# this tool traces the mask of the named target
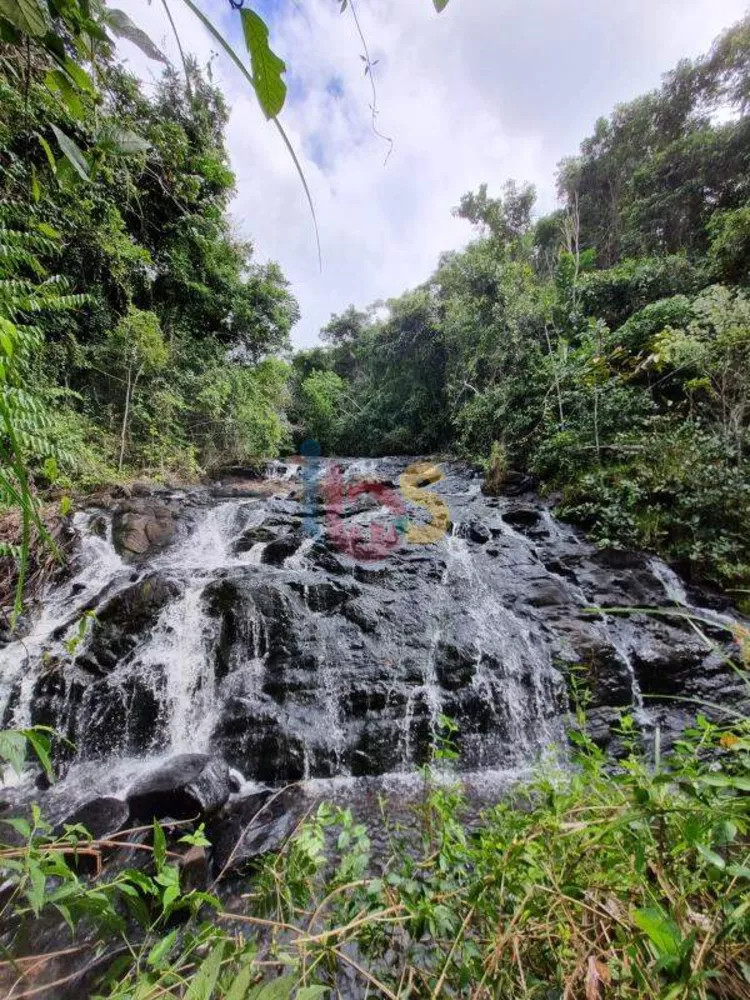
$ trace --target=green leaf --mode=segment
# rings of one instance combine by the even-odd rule
[[[125,12],[119,9],[107,9],[104,14],[104,21],[114,34],[127,40],[134,44],[149,58],[167,65],[168,59],[151,39],[148,34],[136,25]]]
[[[26,890],[26,894],[33,911],[37,917],[44,903],[45,896],[46,878],[42,870],[34,860],[30,860],[28,873],[29,877],[29,885]]]
[[[0,16],[4,17],[28,36],[40,37],[46,34],[48,26],[43,7],[38,0],[0,0]]]
[[[253,975],[253,971],[251,965],[244,965],[230,985],[229,989],[225,996],[224,1000],[246,1000],[247,992]]]
[[[88,181],[90,174],[90,168],[82,152],[75,142],[54,124],[51,127],[56,137],[61,150],[74,169],[82,179]]]
[[[63,64],[63,68],[73,82],[83,91],[92,95],[96,95],[96,87],[89,73],[71,58],[66,57]]]
[[[2,822],[10,826],[26,839],[30,839],[32,832],[32,827],[26,819],[19,817],[13,817],[8,819],[2,820]]]
[[[282,976],[281,979],[272,979],[270,983],[262,983],[258,986],[248,995],[247,1000],[288,1000],[292,993],[292,991],[297,984],[297,976]]]
[[[50,741],[48,737],[41,734],[34,729],[23,730],[23,735],[31,745],[36,755],[43,767],[48,778],[52,780],[54,776],[49,752],[50,748]]]
[[[285,102],[287,88],[281,76],[286,70],[285,63],[272,51],[268,43],[269,33],[266,24],[258,14],[248,9],[242,9],[241,14],[244,35],[247,48],[250,55],[253,75],[253,86],[262,109],[267,119],[275,118],[281,111]]]
[[[674,921],[669,916],[656,907],[639,909],[634,912],[634,921],[639,928],[644,931],[652,943],[659,957],[670,958],[679,958],[680,951],[681,937],[679,929]]]
[[[183,1000],[210,1000],[217,982],[224,950],[224,942],[221,942],[214,947],[191,980],[187,991]]]
[[[9,763],[15,772],[20,775],[23,769],[26,757],[27,742],[23,734],[16,731],[11,730],[0,732],[0,758]]]
[[[720,869],[724,869],[726,866],[726,860],[720,855],[705,845],[699,843],[695,845],[698,853],[709,863]]]
[[[162,828],[159,823],[155,821],[153,825],[154,834],[153,835],[153,849],[154,861],[157,871],[160,871],[164,866],[166,858],[166,837]]]
[[[152,146],[147,140],[130,130],[122,128],[115,128],[109,134],[109,138],[118,152],[126,155],[144,152],[148,151]]]
[[[56,174],[57,168],[55,157],[49,144],[43,136],[39,135],[37,137],[44,151],[53,174]]]
[[[150,952],[146,960],[149,967],[156,968],[160,968],[164,960],[173,946],[178,934],[178,929],[174,929],[157,943]]]
[[[447,7],[449,0],[433,0],[434,6],[437,12],[440,13]]]
[[[299,990],[296,995],[296,1000],[317,1000],[329,992],[329,988],[321,985],[310,985]]]

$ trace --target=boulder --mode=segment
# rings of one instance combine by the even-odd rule
[[[300,786],[290,786],[276,793],[263,789],[232,801],[209,822],[206,833],[212,844],[212,864],[214,875],[218,876],[227,866],[229,871],[241,870],[249,863],[263,855],[281,848],[307,814],[310,803]]]
[[[126,828],[130,815],[130,810],[126,801],[113,797],[100,797],[88,801],[78,807],[61,821],[55,829],[55,836],[61,836],[66,826],[83,826],[91,835],[94,840],[106,839]]]
[[[207,888],[209,871],[208,866],[208,859],[205,848],[200,846],[191,846],[180,860],[179,865],[181,890],[185,893],[195,890],[203,891]]]
[[[162,609],[181,592],[179,585],[174,581],[157,573],[152,573],[109,598],[96,612],[96,623],[83,651],[77,656],[77,665],[95,674],[106,674],[116,666],[135,646],[146,631],[154,626]]]
[[[128,561],[139,561],[152,550],[164,547],[171,541],[176,531],[176,525],[172,510],[165,505],[148,500],[132,499],[118,506],[113,515],[113,539],[116,550]]]
[[[457,531],[458,536],[464,538],[481,545],[485,544],[491,539],[492,535],[490,530],[485,524],[478,520],[472,520],[460,524]]]
[[[230,781],[229,768],[224,760],[204,754],[182,754],[170,758],[162,765],[139,778],[129,790],[126,796],[132,815],[140,820],[148,821],[169,817],[173,819],[186,819],[199,816],[204,817],[218,810],[228,800],[230,793]]]
[[[278,566],[283,565],[285,559],[294,554],[302,543],[303,537],[297,533],[289,533],[281,536],[268,543],[263,551],[261,558],[262,563]]]

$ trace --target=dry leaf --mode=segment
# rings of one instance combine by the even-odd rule
[[[610,983],[610,974],[607,965],[593,956],[589,956],[585,986],[585,992],[586,1000],[602,1000],[604,993],[604,987]]]

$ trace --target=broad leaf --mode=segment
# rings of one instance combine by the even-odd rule
[[[698,853],[710,864],[720,869],[724,869],[726,866],[726,862],[724,858],[706,845],[699,843],[696,846]]]
[[[219,974],[224,950],[224,942],[219,942],[203,962],[197,972],[190,981],[184,1000],[210,1000],[213,994]]]
[[[328,987],[320,985],[313,985],[301,988],[297,993],[295,1000],[319,1000],[331,991]]]
[[[39,135],[38,139],[44,151],[53,174],[56,174],[57,168],[55,157],[49,144],[45,138]]]
[[[43,7],[39,0],[0,0],[0,16],[4,17],[23,32],[31,36],[40,37],[46,34],[48,27]]]
[[[75,142],[54,124],[51,127],[56,137],[61,150],[72,166],[81,178],[88,181],[90,178],[90,168],[82,152]]]
[[[678,958],[680,954],[681,936],[679,929],[673,920],[661,910],[655,907],[639,909],[634,912],[634,921],[639,928],[646,933],[660,958]]]
[[[230,987],[225,997],[225,1000],[246,1000],[249,986],[253,976],[253,971],[251,965],[247,964],[242,967],[237,975],[232,982]]]
[[[83,103],[78,92],[71,82],[67,74],[58,69],[49,71],[45,78],[45,86],[59,98],[72,117],[79,120],[84,118],[85,111]]]
[[[108,9],[105,13],[104,19],[106,24],[118,37],[122,37],[136,45],[148,58],[168,65],[168,59],[151,39],[148,34],[136,25],[125,12],[119,9]]]
[[[287,975],[257,986],[248,996],[248,1000],[288,1000],[291,996],[295,986],[298,981],[297,977],[293,975]]]
[[[0,759],[4,760],[9,763],[15,772],[20,775],[23,769],[26,757],[27,744],[26,737],[20,732],[11,730],[0,732]]]
[[[109,131],[106,136],[106,141],[111,147],[114,152],[120,153],[126,155],[146,152],[151,148],[151,144],[147,140],[130,130],[116,127]]]
[[[158,969],[163,965],[164,961],[175,942],[178,932],[176,928],[160,940],[157,943],[151,950],[146,960],[149,967]]]
[[[51,781],[54,777],[50,755],[50,741],[48,737],[34,729],[27,729],[22,731],[24,736],[32,747],[47,776]]]
[[[276,118],[284,106],[287,88],[281,76],[286,70],[285,63],[272,51],[268,43],[269,35],[268,29],[261,17],[252,10],[242,9],[241,14],[245,41],[251,60],[254,88],[263,112],[268,119]]]

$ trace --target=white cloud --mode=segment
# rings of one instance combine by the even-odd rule
[[[387,145],[370,131],[370,91],[360,58],[361,46],[353,20],[332,0],[299,0],[299,4],[266,0],[264,10],[271,13],[273,47],[285,58],[290,70],[290,98],[281,118],[303,164],[313,194],[320,227],[324,270],[319,273],[310,217],[294,167],[273,127],[265,123],[243,78],[223,55],[214,61],[214,73],[232,109],[227,139],[239,189],[231,211],[238,227],[256,243],[259,257],[277,259],[291,281],[304,315],[293,337],[299,345],[310,345],[332,312],[395,295],[427,278],[441,251],[463,245],[470,236],[466,224],[450,216],[462,193],[485,181],[496,190],[509,177],[537,184],[543,210],[554,206],[554,169],[561,156],[573,153],[600,114],[652,87],[682,57],[704,52],[721,29],[743,16],[746,0],[551,0],[453,0],[439,17],[428,0],[354,0],[375,66],[379,105],[378,129],[394,138],[394,151],[384,168]],[[139,0],[117,0],[178,61],[162,7]],[[172,8],[185,48],[204,60],[217,48],[187,9],[173,1]],[[227,29],[237,30],[225,0],[206,1],[203,7]],[[139,54],[125,45],[137,73],[151,73]]]

